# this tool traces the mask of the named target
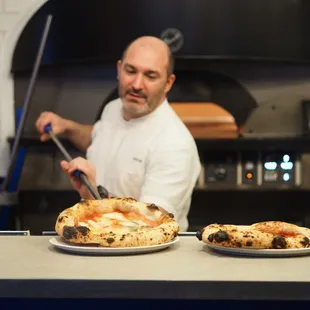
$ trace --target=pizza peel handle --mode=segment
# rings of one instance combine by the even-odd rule
[[[49,134],[49,135],[54,142],[67,160],[68,161],[72,161],[72,158],[66,150],[58,138],[54,133],[50,124],[47,124],[44,128],[44,132]],[[86,175],[82,172],[78,170],[75,171],[75,176],[79,177],[82,181],[87,187],[90,192],[95,199],[101,199],[101,197],[99,194],[92,186],[89,182],[89,181]]]

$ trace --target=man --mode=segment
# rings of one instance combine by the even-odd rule
[[[189,210],[192,192],[200,172],[201,167],[195,141],[186,127],[168,103],[166,97],[175,80],[173,72],[173,59],[169,49],[165,42],[157,38],[148,36],[139,38],[130,44],[124,52],[122,59],[117,64],[119,87],[119,99],[114,100],[107,104],[102,113],[100,120],[93,126],[80,124],[63,118],[50,112],[42,113],[36,123],[36,127],[41,134],[41,140],[46,141],[49,137],[44,132],[44,126],[50,123],[55,134],[63,134],[82,151],[86,151],[88,161],[82,158],[77,158],[70,162],[62,161],[61,165],[63,169],[70,177],[73,186],[83,199],[92,199],[88,190],[74,174],[75,169],[85,173],[93,185],[101,185],[107,188],[109,192],[118,197],[131,197],[144,202],[157,204],[174,214],[181,230],[185,231],[188,227],[187,215]]]

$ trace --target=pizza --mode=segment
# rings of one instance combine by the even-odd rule
[[[268,221],[266,222],[261,222],[253,224],[249,226],[217,224],[211,224],[205,227],[200,231],[198,231],[196,235],[198,239],[208,244],[212,244],[225,247],[238,248],[265,249],[283,249],[310,248],[310,229],[285,222],[277,221]]]
[[[179,231],[179,227],[172,214],[154,204],[148,204],[140,202],[132,198],[106,198],[99,200],[88,200],[82,201],[69,208],[65,209],[58,215],[55,226],[57,234],[67,241],[76,244],[88,244],[106,247],[124,247],[147,246],[161,244],[165,243],[175,238]]]

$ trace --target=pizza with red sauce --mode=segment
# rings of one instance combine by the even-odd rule
[[[143,203],[131,198],[106,198],[101,200],[88,200],[80,202],[73,206],[62,211],[58,216],[55,227],[57,234],[67,241],[76,244],[89,244],[108,247],[127,247],[155,245],[165,243],[173,239],[178,235],[179,227],[172,214],[154,204],[149,204]]]
[[[197,232],[197,238],[208,244],[213,244],[225,247],[240,248],[265,249],[285,249],[308,248],[310,247],[310,229],[285,222],[277,221],[268,221],[266,222],[261,222],[253,224],[249,226],[217,224],[211,224],[205,227],[201,230]]]

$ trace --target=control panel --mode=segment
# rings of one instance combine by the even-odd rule
[[[227,152],[213,152],[206,154],[202,161],[203,162],[202,175],[199,180],[199,187],[212,187],[217,186],[234,187],[238,186],[246,188],[259,187],[282,187],[297,186],[301,185],[301,171],[299,155],[293,152],[255,152],[250,151],[241,153]]]
[[[271,153],[263,155],[262,178],[262,184],[282,184],[295,185],[298,177],[296,174],[296,162],[294,154],[284,153]]]
[[[259,181],[259,169],[258,171],[259,163],[259,154],[258,154],[254,152],[243,152],[245,153],[241,153],[240,157],[241,165],[241,178],[240,176],[241,182],[237,183],[239,184],[254,185],[257,185]]]
[[[206,156],[205,161],[204,169],[205,177],[204,179],[207,184],[235,184],[237,177],[237,168],[238,158],[237,154],[233,153],[228,153],[211,153]]]

